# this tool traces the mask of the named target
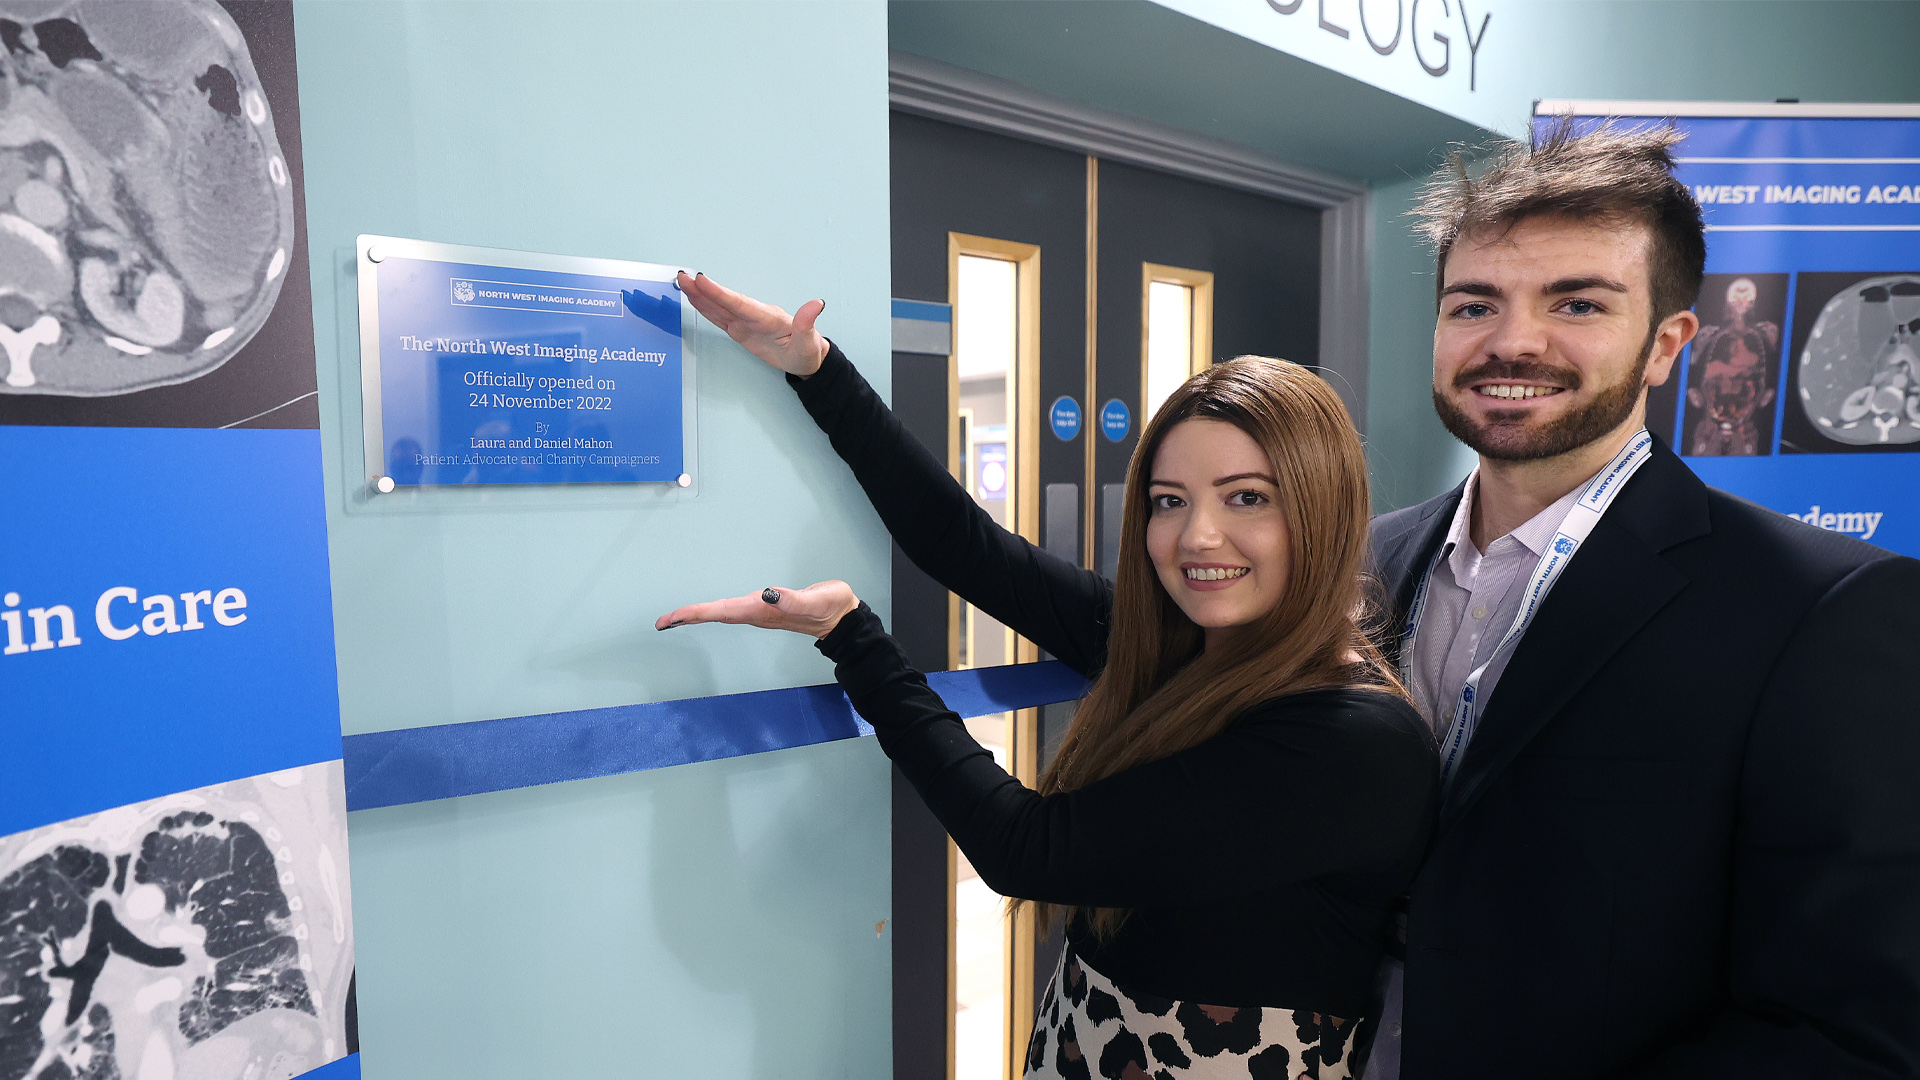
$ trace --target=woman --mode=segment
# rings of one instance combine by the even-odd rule
[[[999,529],[898,425],[843,357],[812,330],[818,300],[792,317],[698,278],[680,282],[702,312],[763,359],[801,380],[802,395],[910,555],[976,604],[1096,679],[1036,793],[1009,776],[968,734],[843,581],[688,606],[659,619],[659,629],[697,622],[745,623],[812,634],[856,707],[990,888],[1065,914],[1067,948],[1041,1005],[1026,1060],[1027,1077],[1345,1077],[1394,902],[1413,877],[1434,818],[1439,776],[1431,735],[1357,625],[1368,506],[1363,453],[1340,399],[1307,369],[1253,356],[1215,366],[1176,390],[1145,429],[1129,467],[1119,573],[1112,586]]]

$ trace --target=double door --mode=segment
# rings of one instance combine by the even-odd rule
[[[897,312],[948,323],[948,334],[896,334],[892,407],[919,440],[944,453],[952,473],[998,523],[1073,563],[1114,572],[1126,466],[1144,422],[1172,388],[1207,364],[1246,352],[1314,363],[1318,353],[1320,214],[1319,210],[896,111],[892,118],[892,268]],[[1035,926],[987,889],[897,773],[894,800],[894,1028],[896,1077],[992,1080],[1018,1076],[1034,1009],[1062,947],[1057,929]],[[925,671],[1041,660],[1037,647],[930,581],[896,549],[893,573],[894,631]],[[1069,704],[968,720],[969,729],[1015,776],[1032,786],[1072,716]]]

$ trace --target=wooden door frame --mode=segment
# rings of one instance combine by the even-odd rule
[[[948,302],[954,314],[953,351],[948,356],[949,423],[947,456],[950,472],[965,485],[967,479],[961,475],[958,415],[960,392],[958,368],[958,264],[962,255],[999,259],[1017,264],[1017,309],[1014,400],[1009,403],[1009,422],[1013,427],[1015,450],[1012,462],[1016,484],[1011,530],[1033,544],[1039,544],[1038,440],[1040,431],[1039,382],[1041,249],[1036,245],[954,232],[948,232]],[[959,597],[949,593],[949,668],[959,666]],[[1038,659],[1037,647],[1023,639],[1016,639],[1014,662],[1032,662]]]
[[[1157,282],[1176,284],[1192,289],[1189,330],[1189,375],[1197,374],[1213,363],[1212,339],[1214,272],[1143,262],[1141,283],[1140,380],[1139,424],[1143,428],[1152,419],[1147,407],[1148,379],[1148,351],[1151,285]]]
[[[948,362],[948,464],[951,473],[965,486],[971,479],[961,474],[959,403],[958,265],[963,255],[998,259],[1016,263],[1016,336],[1012,399],[1008,404],[1008,421],[1014,437],[1012,460],[1015,487],[1010,530],[1032,543],[1039,544],[1040,304],[1041,249],[1037,245],[955,232],[948,232],[948,303],[956,321]],[[1024,906],[1008,922],[1006,935],[1005,1010],[1003,1059],[1008,1080],[1015,1079],[1034,1020],[1034,922],[1032,908]],[[957,910],[952,901],[957,885],[958,850],[948,838],[947,1013],[946,1076],[954,1080],[957,1000]],[[1030,788],[1037,787],[1039,750],[1038,709],[1022,709],[1014,711],[1008,745],[1010,772]],[[960,597],[948,592],[948,667],[959,666]],[[1013,659],[1018,664],[1038,661],[1037,645],[1016,635]]]

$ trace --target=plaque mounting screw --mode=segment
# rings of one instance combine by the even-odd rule
[[[367,257],[370,262],[377,263],[381,262],[385,257],[385,252],[378,246],[369,246],[367,253]]]
[[[390,476],[381,476],[375,479],[372,486],[380,493],[384,494],[393,492],[395,489],[395,481]]]
[[[684,488],[690,487],[693,478],[688,474],[684,473],[679,475],[676,481],[679,487]]]

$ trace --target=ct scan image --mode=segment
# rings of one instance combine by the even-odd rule
[[[0,423],[175,427],[317,427],[309,281],[300,228],[297,107],[290,4],[185,0],[0,0],[0,380]]]
[[[1920,345],[1920,273],[1800,273],[1795,304],[1793,353],[1782,448],[1802,453],[1871,452],[1912,452],[1920,446]]]
[[[1786,310],[1788,274],[1707,274],[1695,309],[1702,326],[1691,345],[1687,371],[1681,453],[1694,456],[1752,456],[1772,453],[1782,331]]]
[[[0,1080],[286,1080],[344,1056],[351,1050],[352,935],[342,765],[337,760],[197,789],[0,838]]]

